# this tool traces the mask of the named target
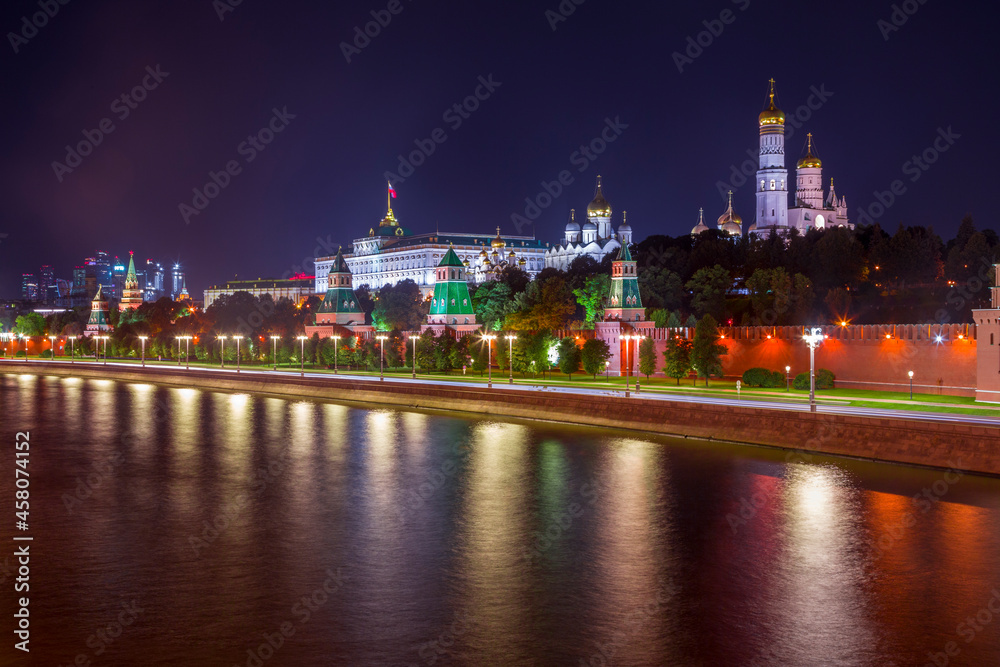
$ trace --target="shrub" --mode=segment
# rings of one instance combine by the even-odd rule
[[[816,381],[815,385],[817,390],[833,389],[835,381],[835,375],[827,369],[818,369],[816,373]],[[794,388],[802,390],[808,390],[810,385],[808,373],[801,373],[795,377],[793,384]]]
[[[52,356],[52,351],[50,350],[44,350],[39,354],[40,358],[47,359],[51,358]]]
[[[786,384],[785,376],[781,372],[775,371],[770,371],[768,374],[768,379],[764,386],[768,388],[784,388]]]
[[[767,382],[769,377],[770,372],[766,369],[757,367],[759,368],[751,368],[745,371],[742,376],[742,384],[746,387],[762,387],[767,386]]]

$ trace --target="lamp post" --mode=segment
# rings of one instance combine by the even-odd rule
[[[144,359],[144,351],[145,343],[148,337],[148,336],[142,335],[138,336],[141,342],[141,365],[144,369],[145,364]]]
[[[273,370],[277,371],[276,356],[276,344],[280,337],[276,335],[271,335],[270,337],[272,341],[273,355]]]
[[[626,346],[625,365],[626,381],[625,396],[629,397],[630,395],[629,385],[630,379],[629,348],[629,344],[633,337],[632,335],[627,334],[622,336],[622,339],[625,340]]]
[[[225,341],[227,337],[225,335],[221,335],[217,337],[221,343],[220,364],[220,368],[224,369],[224,349]]]
[[[913,370],[908,372],[909,382],[909,391],[910,395],[909,397],[912,402],[913,398],[913,378],[914,374]]]
[[[28,337],[23,334],[21,334],[21,338],[24,343],[25,351],[25,358],[26,364],[28,361]]]
[[[633,340],[635,343],[634,347],[635,353],[638,353],[638,346],[645,337],[641,335],[634,335]],[[640,381],[639,374],[637,368],[637,377],[635,385],[636,394],[640,392]]]
[[[107,361],[107,342],[110,337],[106,335],[101,337],[104,343],[103,348],[103,359],[104,357],[103,365],[106,365]]]
[[[336,375],[338,372],[338,355],[339,341],[342,336],[336,335],[330,336],[334,340],[335,356],[335,366],[334,371]]]
[[[606,368],[606,380],[609,380],[609,376],[610,360],[606,360],[605,364]]]
[[[71,346],[71,363],[75,363],[75,336],[74,336],[70,338]]]
[[[509,384],[513,384],[513,360],[512,349],[513,341],[517,339],[516,335],[509,334],[505,336],[509,343],[509,351],[508,362],[510,375],[509,378]]]
[[[816,412],[815,393],[815,351],[825,338],[821,328],[811,328],[808,334],[803,335],[803,339],[809,347],[810,351],[810,412]]]
[[[240,353],[241,341],[243,337],[242,335],[234,335],[232,339],[236,340],[237,346],[237,374],[241,373],[240,372],[240,362],[241,364]]]
[[[412,367],[413,369],[412,374],[412,378],[416,380],[416,370],[415,372],[416,364],[416,346],[419,336],[415,335],[410,335],[409,338],[413,343],[412,362]]]
[[[488,388],[492,389],[492,372],[491,349],[491,342],[497,338],[497,336],[492,334],[485,334],[482,338],[487,341],[488,347]]]
[[[307,338],[306,336],[301,336],[301,335],[297,337],[300,342],[300,377],[304,377],[304,343]]]
[[[375,336],[380,342],[380,381],[384,381],[384,341],[387,340],[387,336],[383,335]]]
[[[54,361],[55,357],[55,342],[58,337],[51,335],[47,337],[50,339],[50,343],[51,361]]]
[[[786,392],[790,392],[790,370],[791,370],[790,366],[786,365],[785,369],[786,373]]]
[[[188,335],[183,336],[185,343],[185,369],[189,371],[190,363],[190,343],[192,336]]]

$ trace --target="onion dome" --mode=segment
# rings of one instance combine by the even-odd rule
[[[697,225],[692,229],[691,234],[696,235],[709,230],[709,227],[704,223],[703,214],[703,209],[699,208],[699,220]]]
[[[798,169],[809,168],[821,168],[822,164],[821,160],[812,154],[813,147],[812,146],[812,134],[808,133],[808,142],[807,155],[798,161],[797,166]]]
[[[484,246],[483,248],[479,254],[480,259],[484,259],[483,260],[487,259],[488,255],[487,251],[486,250]]]
[[[523,256],[518,259],[518,265],[523,268],[526,264],[526,260]]]
[[[602,191],[602,177],[598,174],[596,192],[594,198],[588,207],[587,212],[588,217],[601,217],[610,218],[612,214],[612,210],[610,204],[605,198]]]
[[[618,228],[619,233],[624,232],[630,232],[632,231],[630,226],[627,222],[627,213],[623,210],[623,220],[622,224]]]
[[[493,262],[497,262],[499,257],[499,253],[495,248],[491,254],[491,258]]]
[[[517,255],[516,254],[512,249],[508,255],[508,259],[512,262],[516,259]]]
[[[774,99],[775,94],[774,85],[774,79],[770,80],[769,106],[759,115],[759,122],[760,126],[781,125],[785,124],[785,116],[783,112],[775,106]]]
[[[506,242],[501,238],[500,233],[500,229],[501,228],[497,227],[497,236],[493,239],[492,244],[492,248],[502,248],[506,246]]]
[[[729,202],[728,207],[724,214],[718,218],[717,224],[720,229],[728,234],[739,235],[742,233],[742,218],[733,210],[732,201],[732,191],[729,191]]]
[[[470,262],[468,258],[467,258],[463,261],[463,265],[468,269],[470,266]]]
[[[571,209],[571,213],[570,220],[567,224],[565,230],[568,232],[576,232],[580,231],[580,226],[575,220],[575,209]]]
[[[583,226],[582,229],[584,231],[597,231],[597,225],[591,221],[588,220]]]

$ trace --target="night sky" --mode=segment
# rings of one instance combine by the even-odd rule
[[[1000,60],[992,22],[975,5],[909,0],[906,24],[888,33],[891,2],[771,2],[747,0],[692,3],[584,1],[553,30],[547,10],[558,12],[559,1],[437,3],[400,0],[401,11],[348,63],[341,46],[390,3],[244,0],[220,19],[218,0],[69,2],[14,53],[10,33],[22,31],[22,17],[39,11],[38,0],[8,0],[0,13],[5,91],[0,235],[0,296],[18,297],[21,275],[49,262],[63,278],[95,250],[185,264],[192,294],[227,278],[277,276],[301,269],[321,240],[331,251],[366,233],[385,214],[385,171],[398,172],[398,158],[441,127],[447,138],[398,189],[394,207],[400,223],[413,231],[519,232],[510,219],[565,169],[574,180],[537,218],[537,236],[559,242],[570,208],[585,210],[600,173],[618,225],[625,208],[637,241],[651,234],[686,234],[696,222],[699,206],[713,223],[726,207],[719,186],[757,145],[757,115],[765,105],[768,78],[776,78],[779,105],[790,118],[819,89],[827,97],[786,143],[786,166],[793,169],[811,130],[828,179],[847,197],[852,221],[898,178],[906,190],[879,220],[883,226],[930,225],[947,240],[967,212],[983,227],[995,227],[996,63]],[[187,225],[178,208],[233,159],[241,172]],[[56,175],[53,165],[107,117],[115,127],[72,172]],[[295,116],[250,163],[239,144],[269,124],[276,109]],[[628,126],[585,170],[574,152],[600,135],[609,118]],[[459,127],[446,111],[491,77],[500,84]],[[925,173],[903,165],[951,127],[953,143]],[[679,72],[674,56],[706,30],[705,21],[722,33]],[[143,82],[156,83],[145,68],[167,73],[133,110],[114,101]],[[736,188],[736,210],[752,222],[753,185]],[[726,9],[730,24],[713,24]]]

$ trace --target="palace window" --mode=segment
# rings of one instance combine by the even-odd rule
[[[770,184],[770,190],[772,190],[772,191],[776,189],[776,181],[773,179],[771,179]]]

